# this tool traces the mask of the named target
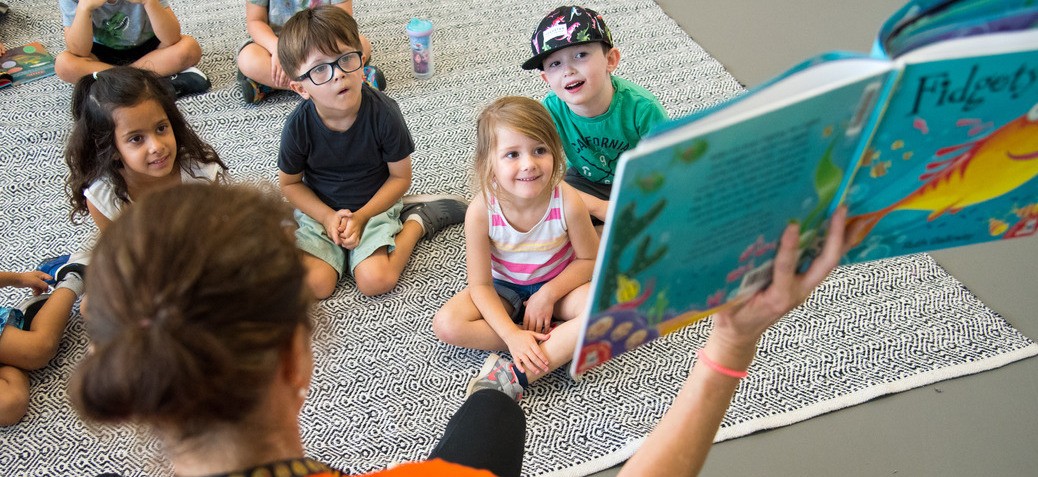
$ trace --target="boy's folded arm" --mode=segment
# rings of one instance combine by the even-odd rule
[[[142,3],[152,27],[153,32],[162,44],[167,45],[175,44],[180,41],[182,33],[179,21],[170,7],[165,7],[157,0],[144,0]]]
[[[308,216],[325,226],[326,232],[337,245],[340,239],[337,231],[333,233],[329,228],[330,221],[334,220],[336,224],[335,230],[339,221],[336,211],[323,202],[302,180],[302,173],[296,174],[288,174],[279,170],[278,175],[280,187],[285,198],[296,208]]]
[[[246,26],[247,32],[255,43],[263,47],[275,58],[277,54],[277,50],[278,38],[269,24],[269,17],[266,7],[253,4],[250,2],[246,4]]]
[[[73,20],[72,24],[64,29],[64,37],[67,51],[75,56],[86,57],[90,55],[93,47],[93,33],[92,14],[82,9],[77,9],[75,18]]]
[[[370,218],[386,211],[402,198],[411,185],[412,172],[411,165],[411,157],[407,156],[399,161],[388,163],[389,177],[364,206],[353,213],[361,213],[365,217]]]

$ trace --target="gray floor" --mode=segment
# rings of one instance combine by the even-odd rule
[[[840,476],[876,475],[1009,476],[1038,475],[1038,359],[1031,358],[1000,369],[948,381],[883,398],[796,424],[715,445],[701,475]],[[882,20],[898,8],[904,1],[876,0],[865,2],[790,0],[771,2],[744,0],[713,1],[657,0],[664,9],[690,36],[728,67],[740,82],[752,87],[813,54],[835,49],[867,51]],[[1038,239],[979,245],[933,253],[942,266],[1027,336],[1038,340],[1038,293],[1033,280],[1038,254]],[[615,469],[595,475],[615,475]]]

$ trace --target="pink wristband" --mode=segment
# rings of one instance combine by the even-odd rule
[[[728,368],[708,358],[703,349],[700,349],[697,354],[698,359],[713,370],[723,375],[738,379],[744,378],[748,376],[748,371],[739,371]]]

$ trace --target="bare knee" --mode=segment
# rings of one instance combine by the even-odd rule
[[[67,51],[64,51],[55,56],[54,67],[55,74],[63,81],[74,84],[83,76],[83,73],[77,65],[84,59]]]
[[[441,308],[433,317],[432,326],[435,336],[441,341],[448,344],[458,345],[461,340],[462,328],[461,324],[449,310],[445,308]]]
[[[398,283],[399,275],[390,271],[357,267],[355,270],[355,277],[358,290],[363,294],[370,297],[387,293],[393,290]]]
[[[18,423],[27,412],[29,401],[29,383],[25,373],[13,367],[5,366],[0,368],[0,426],[10,426]]]
[[[338,281],[338,275],[335,269],[316,258],[310,257],[313,260],[305,262],[307,266],[306,283],[316,299],[325,299],[329,297],[333,294]]]
[[[190,36],[182,35],[179,43],[183,43],[183,51],[186,65],[184,67],[185,69],[196,65],[201,61],[202,51],[200,45],[196,39]]]
[[[236,61],[239,70],[248,77],[254,79],[260,76],[258,73],[269,73],[270,65],[272,59],[269,53],[257,44],[253,43],[244,47],[239,51]]]

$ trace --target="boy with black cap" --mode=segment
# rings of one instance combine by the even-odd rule
[[[522,64],[523,69],[537,69],[552,90],[543,101],[554,121],[561,138],[569,167],[565,177],[566,182],[578,190],[592,216],[604,222],[616,165],[620,154],[636,145],[652,126],[668,119],[666,112],[653,94],[639,85],[612,75],[620,60],[620,52],[614,46],[611,34],[601,15],[592,10],[578,6],[564,6],[554,10],[543,18],[531,37],[532,57]]]

